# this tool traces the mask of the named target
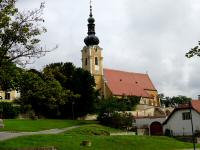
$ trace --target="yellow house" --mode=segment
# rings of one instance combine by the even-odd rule
[[[0,100],[13,100],[20,97],[20,93],[18,91],[14,90],[10,91],[6,91],[8,92],[2,91],[0,91]]]
[[[85,45],[82,50],[82,68],[90,72],[94,77],[96,85],[96,89],[100,92],[101,96],[106,98],[112,96],[120,97],[125,96],[137,96],[141,97],[140,104],[144,104],[154,106],[160,106],[160,101],[158,97],[158,93],[150,78],[148,74],[137,73],[121,71],[119,70],[107,69],[103,68],[103,63],[102,48],[98,46],[99,44],[99,40],[97,36],[95,34],[95,23],[94,25],[95,19],[93,18],[92,11],[92,6],[90,6],[90,14],[88,20],[88,35],[84,40]]]

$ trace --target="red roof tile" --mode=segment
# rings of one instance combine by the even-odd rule
[[[192,100],[192,104],[191,102],[193,108],[198,112],[200,113],[200,100]]]
[[[114,95],[119,95],[134,96],[151,97],[145,90],[145,89],[152,90],[156,90],[148,75],[146,74],[135,73],[129,72],[120,71],[118,70],[104,69],[104,75],[106,82],[107,80],[107,85],[113,94]]]
[[[168,121],[176,111],[188,109],[190,109],[190,108],[189,104],[182,104],[184,105],[180,105],[172,111],[172,112],[168,117],[163,123],[164,124],[162,125],[167,124]],[[198,112],[199,114],[200,112],[200,100],[192,100],[191,102],[192,108]]]

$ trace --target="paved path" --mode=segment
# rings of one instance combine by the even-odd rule
[[[70,130],[81,127],[81,125],[79,126],[74,126],[61,129],[54,129],[46,130],[35,132],[20,132],[16,133],[10,132],[4,131],[6,132],[0,132],[0,141],[3,141],[8,139],[15,138],[21,136],[33,135],[46,134],[57,134]]]
[[[110,136],[115,136],[124,135],[122,136],[127,135],[136,135],[136,133],[134,132],[118,132],[114,133],[110,133]]]

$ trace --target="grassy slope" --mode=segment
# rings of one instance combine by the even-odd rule
[[[34,136],[22,137],[15,139],[8,140],[3,142],[0,142],[0,148],[1,150],[5,150],[28,147],[35,147],[54,146],[58,148],[58,150],[68,150],[66,149],[75,150],[81,149],[94,150],[149,150],[170,150],[186,148],[191,148],[193,144],[180,142],[172,138],[164,137],[159,137],[137,136],[111,136],[97,135],[106,132],[116,132],[117,130],[106,127],[100,125],[96,125],[92,124],[93,125],[87,125],[67,132],[62,134],[54,135],[40,135]],[[80,142],[84,140],[89,140],[93,143],[91,147],[84,147],[80,146]]]
[[[89,121],[81,121],[75,120],[77,121],[69,120],[58,120],[48,119],[32,120],[28,120],[10,119],[5,119],[4,122],[5,128],[1,129],[0,130],[1,131],[37,131],[50,129],[55,128],[64,128],[72,126],[86,124],[93,123],[95,122]]]

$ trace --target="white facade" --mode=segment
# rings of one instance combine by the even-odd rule
[[[192,135],[192,130],[191,121],[190,119],[184,120],[183,119],[183,113],[188,113],[190,112],[189,109],[179,109],[181,110],[176,110],[170,117],[167,121],[166,124],[163,125],[163,133],[165,133],[166,129],[169,129],[173,135],[174,136],[179,136]],[[196,130],[200,130],[200,113],[194,110],[192,110],[192,116],[194,132]]]
[[[137,128],[142,128],[146,126],[146,127],[150,128],[150,125],[154,122],[158,122],[162,124],[166,119],[166,117],[153,117],[155,118],[151,117],[146,117],[142,118],[137,118],[136,117],[135,122],[134,126],[135,124]]]

